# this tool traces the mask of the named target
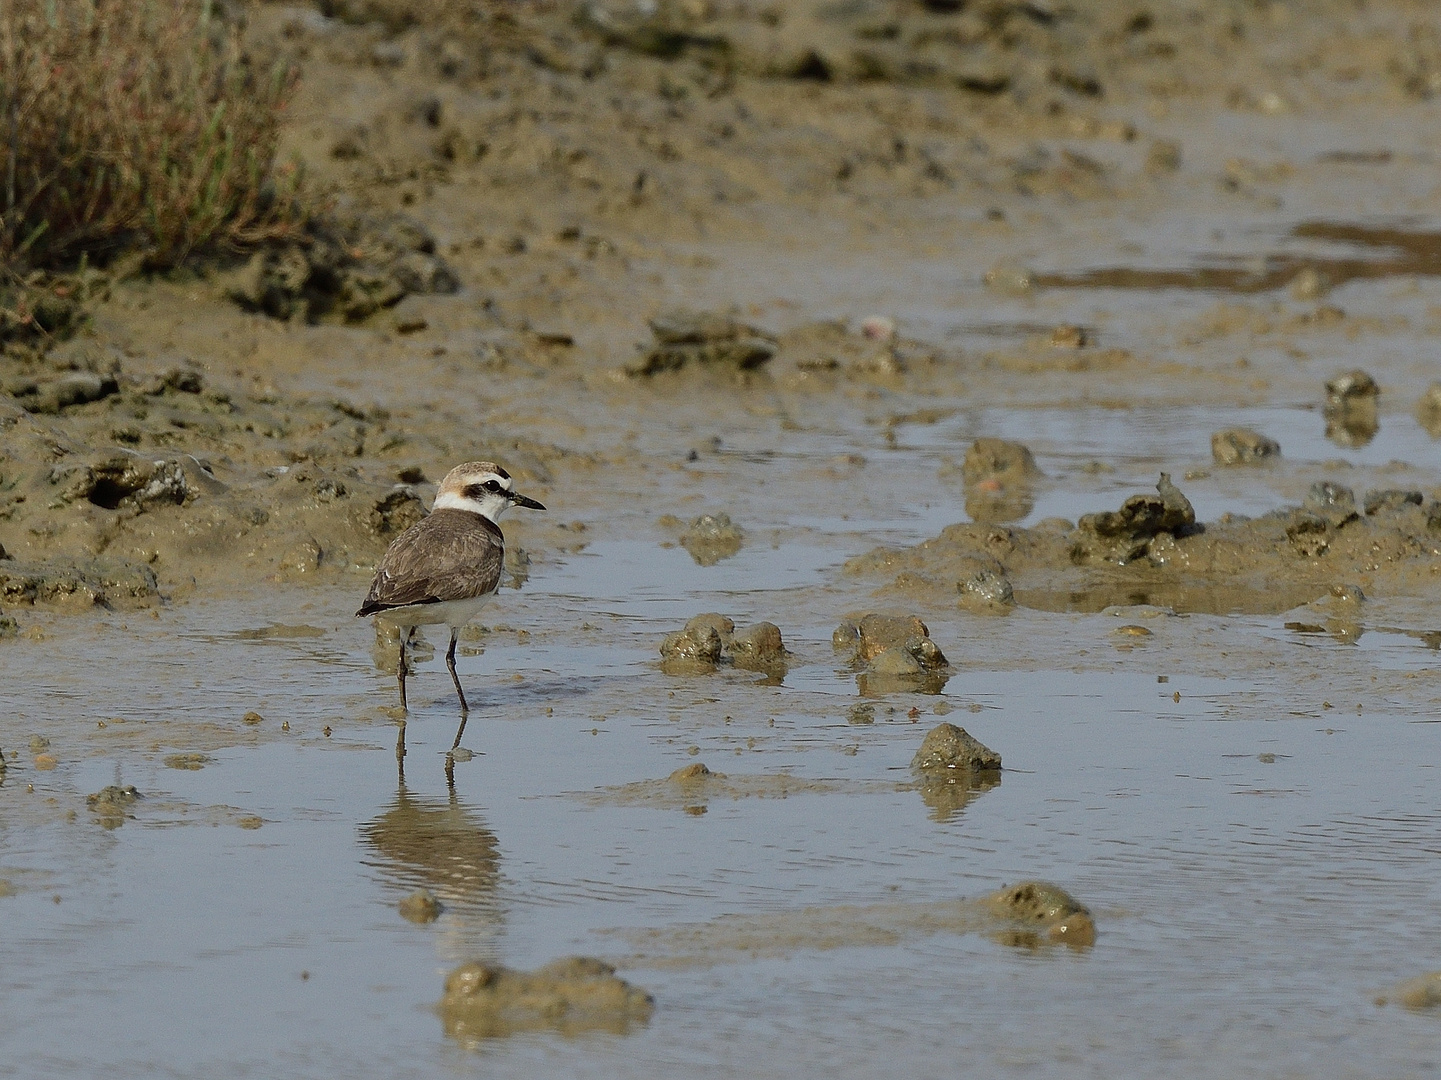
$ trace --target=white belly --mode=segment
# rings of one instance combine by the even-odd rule
[[[418,604],[376,612],[376,618],[401,627],[444,624],[452,628],[458,628],[465,625],[475,618],[493,594],[488,594],[479,597],[438,603]]]

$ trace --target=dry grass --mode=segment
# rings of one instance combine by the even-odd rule
[[[298,232],[303,218],[296,170],[275,164],[278,129],[297,76],[294,69],[246,56],[236,27],[224,24],[212,11],[212,0],[4,0],[0,5],[0,265],[11,271],[105,261],[122,252],[140,251],[149,267],[172,267],[194,251],[243,248]]]

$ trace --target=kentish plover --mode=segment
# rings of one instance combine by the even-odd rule
[[[406,708],[407,649],[418,625],[445,624],[451,629],[446,661],[464,714],[469,709],[454,663],[459,629],[472,620],[495,592],[501,576],[505,541],[497,520],[512,504],[544,511],[542,503],[516,492],[510,475],[495,463],[482,461],[457,465],[443,479],[431,513],[394,540],[382,557],[368,595],[356,616],[375,615],[403,629],[398,670],[401,707]]]

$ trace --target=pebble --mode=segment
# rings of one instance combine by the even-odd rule
[[[438,899],[426,889],[419,889],[400,901],[398,907],[401,916],[412,923],[425,924],[435,921],[445,908]]]
[[[1249,429],[1233,428],[1216,432],[1211,437],[1211,447],[1213,458],[1217,465],[1228,466],[1251,464],[1280,456],[1281,449],[1278,443],[1262,434]]]

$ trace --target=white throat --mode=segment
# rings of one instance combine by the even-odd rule
[[[505,494],[495,493],[487,493],[480,499],[471,498],[461,493],[450,491],[442,491],[436,499],[432,510],[451,509],[465,511],[481,515],[493,523],[497,523],[500,516],[512,505],[509,498]]]

